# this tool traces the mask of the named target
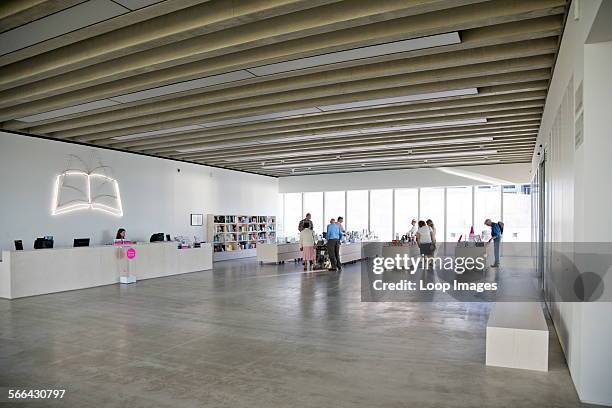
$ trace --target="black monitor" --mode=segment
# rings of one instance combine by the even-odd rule
[[[90,242],[90,238],[77,238],[79,239],[74,239],[73,246],[76,247],[89,247]]]
[[[46,238],[36,238],[34,245],[34,249],[42,249],[53,248],[54,243],[53,239],[49,237],[44,237]]]
[[[150,236],[150,242],[163,242],[164,240],[164,233],[156,233]]]
[[[23,250],[23,244],[22,240],[15,240],[14,242],[15,246],[15,250],[19,251]]]

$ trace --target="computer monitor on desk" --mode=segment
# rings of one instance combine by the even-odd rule
[[[164,240],[164,233],[156,233],[150,236],[150,242],[163,242]]]
[[[22,240],[15,240],[14,242],[15,246],[15,250],[18,251],[24,250],[23,249],[23,244]]]
[[[74,247],[89,247],[90,241],[90,239],[88,238],[77,238],[79,239],[74,239],[73,246]]]
[[[42,249],[53,248],[54,244],[53,237],[49,236],[47,236],[43,238],[36,238],[35,242],[34,243],[34,249]]]

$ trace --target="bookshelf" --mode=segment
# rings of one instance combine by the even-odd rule
[[[256,248],[259,243],[271,243],[276,241],[276,217],[263,215],[223,215],[207,214],[207,239],[213,246],[213,260],[218,261],[256,256]]]

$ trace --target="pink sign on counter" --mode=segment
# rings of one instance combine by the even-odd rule
[[[130,247],[126,251],[126,255],[128,259],[132,259],[136,257],[136,251],[135,249]]]

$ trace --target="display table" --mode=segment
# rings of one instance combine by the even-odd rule
[[[271,262],[276,263],[283,262],[287,260],[300,259],[302,258],[302,254],[299,243],[287,243],[283,244],[269,243],[259,243],[256,248],[258,261],[267,263]]]
[[[395,258],[397,254],[403,257],[404,255],[408,255],[408,257],[416,257],[420,256],[420,250],[418,245],[414,244],[409,244],[393,245],[389,242],[383,244],[382,249],[382,257],[389,258]]]
[[[203,243],[201,248],[177,249],[177,242],[161,242],[159,243],[146,243],[121,246],[104,246],[46,249],[18,251],[3,251],[0,266],[0,297],[10,299],[118,283],[120,276],[126,274],[129,264],[129,273],[139,280],[212,269],[212,245]],[[135,258],[128,260],[125,254],[128,247],[133,248],[136,252]]]
[[[459,242],[455,248],[455,257],[470,258],[475,259],[481,257],[485,259],[484,263],[485,267],[484,269],[487,270],[490,262],[486,261],[494,259],[494,247],[492,242],[484,242],[480,243],[472,242]]]
[[[382,252],[383,242],[376,240],[369,240],[367,241],[361,241],[362,249],[362,255],[363,259],[375,258],[376,257],[381,256]]]
[[[341,264],[358,261],[362,259],[362,242],[348,242],[341,244],[339,250],[340,262]]]
[[[489,317],[486,330],[486,365],[544,371],[548,371],[548,352],[549,336],[548,327],[540,303],[536,302],[499,302],[493,305]]]

